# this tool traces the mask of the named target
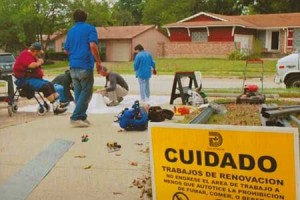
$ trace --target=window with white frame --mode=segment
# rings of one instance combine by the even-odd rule
[[[208,41],[208,37],[207,32],[192,32],[191,34],[192,38],[192,42],[206,42]]]

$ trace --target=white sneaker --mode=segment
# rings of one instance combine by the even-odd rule
[[[110,102],[112,103],[106,104],[109,108],[110,107],[116,106],[120,103],[114,101]]]
[[[91,124],[89,120],[86,119],[82,121],[89,125]]]
[[[87,127],[90,125],[82,120],[71,120],[70,122],[72,126],[72,127],[81,128]]]

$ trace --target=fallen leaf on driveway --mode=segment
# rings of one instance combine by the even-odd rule
[[[134,143],[139,146],[143,145],[143,143]]]
[[[143,150],[144,149],[140,150],[140,152],[144,153],[148,153],[149,151],[149,147],[146,148]]]
[[[84,169],[89,169],[93,166],[91,165],[84,167]]]
[[[86,156],[84,155],[78,155],[73,158],[86,158]]]
[[[130,161],[129,164],[133,166],[138,166],[138,164],[139,163],[135,162]]]
[[[123,193],[119,192],[113,192],[114,195],[123,195]]]

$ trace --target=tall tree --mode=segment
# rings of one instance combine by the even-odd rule
[[[195,0],[192,2],[193,6],[193,13],[196,13],[201,11],[227,15],[239,15],[243,13],[253,1],[254,0]]]
[[[192,8],[194,0],[184,0],[186,1],[179,0],[175,0],[171,1],[167,0],[147,0],[145,6],[143,18],[143,22],[146,24],[150,24],[163,25],[167,23],[171,23],[189,16],[192,14]]]
[[[18,49],[23,47],[27,39],[26,35],[30,35],[25,33],[24,29],[27,28],[29,33],[32,30],[29,25],[30,23],[28,17],[27,17],[30,12],[29,10],[21,10],[21,9],[23,2],[22,0],[13,0],[15,1],[7,0],[0,0],[0,48],[1,48],[7,51],[14,51]]]
[[[37,1],[33,1],[34,3],[36,13],[37,14],[33,15],[35,20],[36,32],[37,39],[35,40],[42,42],[45,48],[47,48],[47,46],[50,40],[50,35],[51,35],[56,31],[60,31],[64,29],[69,22],[69,18],[65,18],[66,14],[70,12],[68,8],[68,0],[43,0],[45,1],[35,0]]]
[[[80,1],[74,1],[71,5],[70,3],[69,7],[72,11],[71,14],[75,9],[80,8],[84,9],[88,14],[88,17],[87,22],[94,25],[95,26],[105,26],[112,25],[111,19],[110,4],[109,2],[104,0],[100,1],[96,0],[84,0]],[[69,18],[71,19],[72,17],[70,14]]]
[[[42,39],[43,35],[48,35],[48,38],[55,31],[60,30],[65,27],[67,22],[65,17],[68,11],[68,6],[69,0],[0,0],[0,29],[5,31],[1,31],[0,36],[0,46],[6,50],[13,51],[19,50],[24,47],[37,40],[40,41],[46,41]],[[45,46],[47,46],[47,42]]]
[[[254,0],[250,7],[254,14],[255,13],[269,14],[272,13],[283,13],[300,12],[300,5],[299,0]]]
[[[179,0],[175,0],[171,1],[167,0],[147,0],[145,6],[143,18],[143,23],[152,23],[156,24],[161,25],[168,23],[177,21],[184,18],[200,12],[209,12],[218,14],[233,15],[241,15],[244,11],[248,9],[248,5],[254,0],[187,0],[183,1]]]
[[[113,5],[112,12],[112,16],[114,25],[137,25],[142,23],[142,18],[145,4],[145,0],[119,0]]]

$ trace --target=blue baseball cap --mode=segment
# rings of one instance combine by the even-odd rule
[[[40,51],[42,50],[42,46],[40,42],[35,42],[31,44],[30,48],[33,49]]]

